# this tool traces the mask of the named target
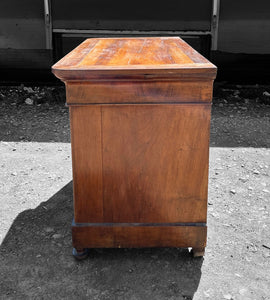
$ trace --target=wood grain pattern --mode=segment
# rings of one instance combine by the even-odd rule
[[[103,191],[102,168],[102,155],[101,150],[102,146],[101,125],[101,107],[90,106],[85,109],[82,107],[74,107],[70,108],[71,135],[72,153],[73,179],[74,201],[74,217],[76,222],[81,222],[81,220],[93,220],[93,222],[103,222]]]
[[[64,81],[75,80],[94,80],[109,77],[118,76],[118,79],[128,76],[140,76],[149,75],[158,77],[162,74],[167,74],[167,78],[177,75],[176,76],[185,78],[191,75],[198,78],[207,78],[213,80],[216,74],[216,67],[208,61],[181,39],[177,37],[159,37],[153,38],[146,37],[142,38],[116,38],[88,39],[57,63],[52,68],[53,73],[59,78]]]
[[[115,105],[102,107],[103,117],[103,164],[104,208],[104,221],[109,222],[206,222],[208,170],[208,164],[210,113],[210,106],[196,105],[167,105]]]
[[[195,82],[191,81],[187,82],[179,81],[148,81],[111,81],[77,82],[70,82],[66,85],[67,101],[68,104],[72,104],[123,103],[165,103],[171,102],[175,103],[180,102],[211,102],[213,86],[213,81],[207,81]]]
[[[72,131],[74,180],[75,192],[75,222],[206,222],[208,170],[208,152],[210,117],[210,105],[167,105],[112,105],[77,107],[72,107]]]
[[[82,227],[72,226],[72,232],[73,246],[76,248],[116,248],[147,247],[189,247],[204,248],[206,245],[207,226],[136,226],[114,226],[110,227],[106,226],[89,226]]]
[[[116,39],[106,38],[108,39],[99,40],[91,52],[91,55],[86,55],[76,66],[76,68],[87,67],[94,65],[105,66],[121,66],[144,65],[180,64],[194,63],[177,45],[174,41],[174,38],[166,39],[157,38],[155,39],[142,38],[136,39]]]

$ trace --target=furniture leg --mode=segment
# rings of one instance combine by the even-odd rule
[[[72,255],[73,253],[74,258],[78,259],[76,260],[81,260],[86,259],[89,255],[89,249],[87,248],[80,249],[78,248],[73,248]]]
[[[205,247],[201,247],[203,248],[192,248],[193,257],[203,257],[205,254]]]

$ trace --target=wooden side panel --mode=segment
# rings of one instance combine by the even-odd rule
[[[103,106],[102,110],[103,128],[103,162],[104,196],[104,222],[160,223],[173,222],[206,222],[208,174],[209,131],[210,119],[210,105],[199,104],[195,105],[165,105],[149,105],[119,105]]]
[[[67,97],[67,104],[83,104],[90,103],[88,104],[101,103],[125,103],[130,102],[135,103],[146,102],[150,103],[155,102],[211,102],[213,81],[192,82],[184,81],[161,81],[163,82],[155,81],[122,81],[81,82],[68,83],[66,87]]]
[[[104,226],[90,226],[80,227],[72,226],[72,232],[73,246],[76,248],[101,248],[146,247],[185,247],[204,248],[206,245],[207,226],[109,226]]]
[[[74,196],[74,216],[75,222],[89,222],[90,219],[93,222],[103,222],[103,197],[102,174],[102,155],[101,151],[102,147],[101,130],[101,108],[96,106],[88,106],[86,107],[71,107],[70,112],[72,151],[73,176]]]

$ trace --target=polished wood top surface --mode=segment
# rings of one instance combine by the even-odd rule
[[[215,78],[216,72],[216,67],[181,39],[178,37],[143,37],[139,38],[95,38],[86,40],[52,67],[53,73],[63,81],[71,80],[104,79],[104,76],[118,75],[117,79],[122,79],[128,76],[138,76],[143,75],[143,80],[161,75],[166,77],[177,76],[185,77],[189,76]]]

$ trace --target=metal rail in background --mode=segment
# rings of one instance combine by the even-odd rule
[[[211,26],[211,33],[212,37],[211,50],[217,50],[218,48],[218,34],[219,20],[220,4],[220,0],[213,0],[213,8]]]
[[[125,30],[93,30],[73,29],[52,29],[53,33],[59,33],[66,37],[83,36],[90,35],[144,35],[187,35],[191,36],[196,35],[211,35],[211,31],[159,31],[161,30],[155,31],[147,31]]]
[[[149,36],[166,35],[191,36],[211,36],[211,50],[217,50],[218,40],[218,28],[219,18],[220,0],[213,0],[212,4],[212,8],[211,30],[190,30],[186,31],[172,30],[152,30],[148,31],[134,30],[102,30],[80,29],[72,29],[56,28],[52,28],[52,20],[51,16],[50,11],[51,0],[44,0],[45,13],[46,33],[46,45],[47,49],[52,49],[52,34],[59,34],[63,37],[89,37],[89,35],[96,36],[128,36],[132,35],[137,36]]]
[[[44,0],[44,12],[45,26],[46,44],[46,49],[53,49],[52,42],[52,24],[51,9],[50,0]]]

